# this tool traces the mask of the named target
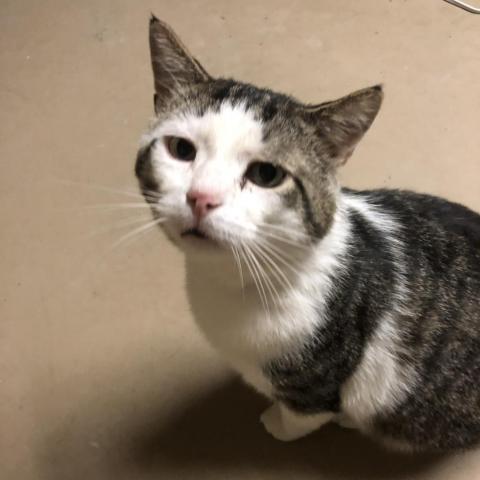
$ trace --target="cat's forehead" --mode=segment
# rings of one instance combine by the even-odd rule
[[[228,79],[220,79],[209,83],[203,91],[204,95],[204,99],[207,103],[207,107],[213,106],[214,108],[225,103],[229,103],[233,105],[241,104],[259,120],[265,123],[273,121],[277,116],[281,117],[290,112],[298,104],[294,99],[286,95],[275,92],[269,89],[260,88],[250,84]]]
[[[180,112],[173,112],[170,116],[158,123],[152,133],[153,137],[176,136],[189,139],[199,147],[203,147],[210,153],[228,152],[249,155],[257,155],[263,148],[263,123],[255,117],[254,113],[241,103],[235,104],[226,101],[217,109],[210,108],[200,112],[195,109],[186,109]]]
[[[251,85],[230,80],[217,80],[193,89],[186,95],[177,98],[172,107],[158,122],[152,133],[156,136],[166,135],[186,137],[193,141],[200,142],[211,150],[233,151],[253,155],[260,153],[272,131],[279,131],[278,125],[292,120],[292,116],[287,113],[293,109],[294,102],[290,97]]]
[[[262,147],[263,131],[263,126],[261,121],[256,118],[252,111],[247,108],[243,103],[233,104],[227,101],[223,103],[218,109],[208,109],[202,115],[195,112],[185,113],[183,117],[182,126],[191,138],[200,141],[212,149],[219,150],[252,150],[257,151]]]

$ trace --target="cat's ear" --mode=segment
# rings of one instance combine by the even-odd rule
[[[185,86],[197,83],[205,82],[211,79],[209,75],[196,59],[192,56],[184,46],[178,37],[168,25],[152,15],[150,22],[149,35],[151,58],[155,88],[155,104],[156,108],[161,105],[163,101],[173,94],[177,93],[182,90]]]
[[[358,91],[334,101],[312,106],[305,106],[304,111],[309,123],[313,123],[320,137],[329,145],[331,157],[335,163],[335,167],[343,165],[353,152],[356,146],[373,122],[380,108],[383,98],[382,86],[378,85]]]

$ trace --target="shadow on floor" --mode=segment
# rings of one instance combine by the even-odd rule
[[[219,386],[205,397],[197,399],[169,420],[168,424],[157,430],[151,425],[138,426],[137,430],[129,433],[129,465],[140,478],[143,471],[163,473],[169,472],[169,478],[210,478],[222,472],[229,478],[228,472],[245,472],[240,478],[275,478],[274,472],[281,478],[318,478],[359,480],[364,479],[400,479],[425,474],[443,461],[446,457],[434,456],[408,456],[388,452],[368,439],[354,432],[331,425],[308,437],[292,443],[278,442],[266,434],[257,419],[266,402],[238,381],[233,380]]]

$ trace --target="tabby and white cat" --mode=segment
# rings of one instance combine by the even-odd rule
[[[382,88],[376,85],[335,101],[306,106],[293,98],[233,80],[211,77],[165,23],[153,17],[150,23],[150,43],[155,86],[155,119],[142,140],[135,169],[145,198],[168,237],[185,252],[189,301],[201,331],[246,381],[274,402],[260,417],[268,432],[280,440],[295,440],[332,421],[361,430],[397,448],[412,450],[445,450],[469,447],[480,439],[480,216],[463,206],[431,196],[396,190],[356,191],[339,187],[335,175],[375,119],[382,101]]]

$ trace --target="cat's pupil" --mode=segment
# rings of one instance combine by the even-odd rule
[[[277,174],[277,170],[276,167],[271,164],[265,163],[264,163],[259,166],[259,175],[263,183],[268,184],[274,180]]]
[[[249,167],[245,175],[245,177],[253,183],[261,187],[268,188],[276,187],[282,183],[286,176],[286,172],[281,168],[267,162],[254,162]]]
[[[175,158],[179,160],[186,161],[194,161],[196,154],[196,150],[194,145],[190,141],[180,137],[165,137],[165,143],[167,148],[170,154]]]
[[[193,145],[189,142],[183,139],[179,139],[176,147],[177,153],[179,157],[185,159],[189,158],[192,154],[194,149],[193,150]]]

